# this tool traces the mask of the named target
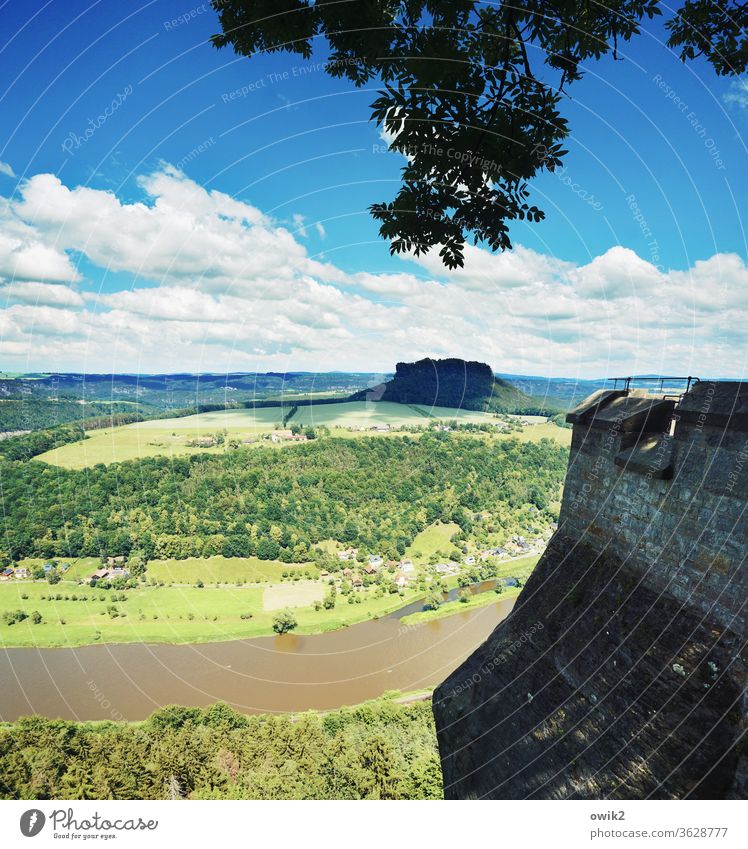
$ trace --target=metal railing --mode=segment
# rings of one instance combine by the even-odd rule
[[[615,390],[621,388],[628,393],[634,384],[645,384],[640,387],[654,393],[660,394],[665,398],[674,398],[679,402],[685,394],[689,392],[692,386],[700,382],[699,377],[689,376],[666,376],[648,377],[629,376],[625,377],[608,378],[609,382],[613,382]],[[674,392],[665,392],[666,384],[669,384],[667,388],[672,388],[672,383],[681,383],[686,387]],[[624,385],[619,386],[620,382]]]

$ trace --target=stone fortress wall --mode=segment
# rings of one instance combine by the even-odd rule
[[[748,384],[702,381],[680,398],[629,389],[597,392],[567,416],[574,432],[558,530],[509,617],[434,694],[434,709],[448,798],[711,798],[748,796],[748,761],[744,739],[748,709],[746,679],[748,515]]]

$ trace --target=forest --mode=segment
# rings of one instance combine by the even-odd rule
[[[242,448],[219,455],[197,455],[181,458],[154,457],[76,471],[54,467],[35,460],[0,463],[4,510],[4,554],[6,558],[126,555],[136,548],[144,559],[217,555],[301,562],[311,560],[313,546],[330,538],[387,557],[400,558],[417,533],[436,520],[458,523],[462,534],[469,534],[475,521],[484,512],[500,525],[513,526],[518,511],[528,506],[542,515],[559,496],[568,452],[550,439],[534,443],[441,432],[390,438],[327,438],[281,450],[266,446]]]
[[[167,705],[144,722],[130,724],[122,722],[77,723],[33,716],[0,727],[0,798],[14,799],[442,799],[442,781],[430,701],[401,704],[384,697],[378,701],[321,714],[243,716],[221,702],[205,709]]]

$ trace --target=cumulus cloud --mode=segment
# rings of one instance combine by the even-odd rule
[[[38,229],[24,221],[17,213],[16,206],[4,198],[0,198],[0,275],[14,279],[23,279],[68,282],[79,281],[80,277],[66,252],[44,236]]]
[[[8,302],[12,302],[42,306],[61,307],[83,307],[85,302],[81,294],[68,286],[57,284],[51,284],[34,281],[12,281],[4,285],[0,284],[0,295]]]
[[[748,77],[742,77],[731,81],[726,92],[723,94],[723,99],[726,104],[741,109],[748,109]]]
[[[623,373],[664,372],[742,376],[744,365],[734,352],[744,350],[748,329],[748,269],[739,255],[721,254],[698,261],[687,270],[662,271],[626,248],[617,246],[579,265],[521,247],[500,255],[468,246],[464,269],[445,270],[436,254],[404,259],[400,273],[348,272],[332,264],[311,260],[301,240],[304,218],[294,217],[295,234],[250,204],[198,185],[178,169],[165,165],[140,179],[142,200],[127,203],[113,193],[87,187],[68,187],[52,174],[38,174],[21,185],[19,201],[0,201],[0,290],[5,296],[5,309],[0,309],[0,355],[21,367],[102,371],[306,369],[389,370],[396,361],[430,355],[486,360],[498,371],[555,375],[597,376]],[[125,273],[115,291],[81,283],[72,258],[80,256],[101,269]]]

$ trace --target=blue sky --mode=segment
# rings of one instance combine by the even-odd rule
[[[390,370],[396,360],[427,354],[478,357],[499,371],[587,376],[668,370],[743,376],[745,362],[728,353],[746,349],[746,240],[742,211],[748,180],[745,164],[748,93],[744,82],[717,77],[700,61],[684,67],[663,45],[664,31],[659,21],[620,54],[588,67],[583,81],[572,86],[566,110],[572,130],[565,170],[534,182],[532,199],[548,213],[541,225],[518,224],[511,233],[519,248],[511,257],[471,251],[465,271],[446,275],[434,257],[420,262],[390,256],[366,207],[395,195],[401,160],[386,147],[368,114],[375,92],[330,79],[321,70],[322,54],[309,61],[287,54],[244,60],[207,44],[219,24],[207,4],[162,0],[139,4],[30,0],[0,5],[0,194],[4,198],[0,223],[0,349],[8,368],[89,370],[252,369],[280,368]]]

